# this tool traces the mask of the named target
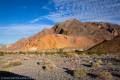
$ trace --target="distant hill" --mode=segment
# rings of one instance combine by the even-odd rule
[[[99,22],[80,22],[80,21],[75,19],[71,19],[64,22],[59,23],[55,25],[51,28],[49,29],[45,29],[42,31],[28,38],[19,40],[15,43],[10,46],[9,49],[12,50],[32,51],[47,49],[51,49],[68,48],[76,48],[84,51],[85,50],[91,49],[93,47],[97,46],[98,44],[102,44],[101,45],[105,42],[108,42],[104,44],[109,44],[109,46],[114,47],[115,45],[112,46],[111,44],[117,39],[117,36],[120,36],[120,26],[116,24],[107,23]],[[116,43],[118,42],[118,44],[120,43],[119,40]]]

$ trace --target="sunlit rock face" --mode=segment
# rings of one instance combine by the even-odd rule
[[[72,20],[67,20],[67,21],[56,24],[56,25],[49,29],[45,29],[37,34],[26,39],[23,39],[18,41],[10,46],[10,49],[15,50],[24,50],[26,51],[31,50],[33,51],[45,49],[68,48],[78,48],[82,50],[86,50],[91,48],[97,45],[98,44],[102,43],[104,41],[111,40],[115,38],[115,37],[120,35],[120,26],[115,24],[106,23],[90,22],[84,22],[84,23],[79,21],[75,19],[70,19]]]

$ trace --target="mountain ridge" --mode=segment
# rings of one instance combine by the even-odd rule
[[[59,23],[55,25],[51,28],[42,30],[42,31],[26,39],[19,40],[15,43],[10,46],[9,49],[11,50],[15,50],[30,51],[46,49],[61,48],[79,48],[85,50],[87,50],[97,45],[98,44],[103,43],[101,42],[106,41],[114,39],[115,37],[120,35],[120,26],[116,24],[105,23],[101,22],[80,22],[79,20],[73,19],[71,20],[67,20],[64,22]]]

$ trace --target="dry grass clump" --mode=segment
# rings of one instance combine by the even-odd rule
[[[113,77],[110,72],[103,70],[105,71],[101,71],[98,75],[99,78],[103,80],[112,80],[113,78]]]
[[[83,77],[87,76],[87,71],[85,69],[79,68],[77,69],[75,69],[74,72],[74,76],[77,78],[85,78]]]
[[[15,61],[8,61],[8,62],[3,64],[2,67],[2,68],[6,68],[16,66],[18,66],[22,64],[22,62],[18,60],[13,60]]]
[[[79,56],[75,53],[64,53],[64,56],[67,57],[72,58],[70,57],[75,57]]]
[[[101,67],[102,62],[103,61],[100,60],[96,61],[96,62],[92,64],[92,68],[95,69],[101,68],[102,66]]]
[[[109,62],[108,63],[107,65],[110,67],[114,67],[113,63]]]
[[[48,60],[44,61],[43,64],[42,69],[45,70],[52,70],[56,68],[56,65],[52,62]]]
[[[79,55],[75,52],[65,52],[64,49],[60,48],[62,49],[58,49],[56,53],[60,55],[62,57],[75,57]]]
[[[0,56],[4,56],[4,52],[0,52]]]

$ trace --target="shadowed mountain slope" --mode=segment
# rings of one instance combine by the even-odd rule
[[[117,37],[113,39],[108,41],[104,41],[104,42],[98,45],[97,45],[87,51],[98,53],[97,52],[113,53],[119,53],[120,51],[120,36]]]

